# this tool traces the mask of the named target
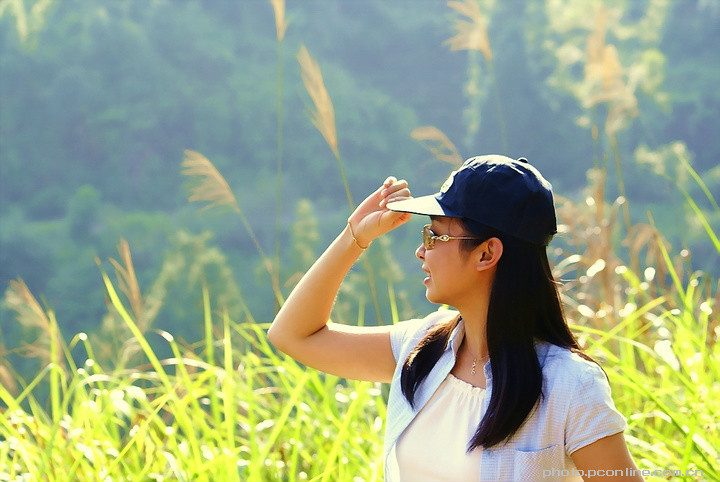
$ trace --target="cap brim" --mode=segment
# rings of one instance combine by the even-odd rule
[[[443,208],[434,195],[426,196],[388,203],[386,207],[390,210],[400,212],[404,212],[432,216],[444,216],[457,217]]]

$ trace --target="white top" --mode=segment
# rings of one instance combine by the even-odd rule
[[[606,436],[622,432],[627,426],[624,417],[615,409],[606,375],[598,365],[585,359],[568,349],[537,340],[535,348],[543,374],[543,398],[509,442],[482,450],[479,481],[536,481],[550,482],[555,481],[580,480],[570,454]],[[428,402],[451,371],[464,331],[462,319],[450,337],[448,345],[439,360],[415,392],[415,407],[411,407],[402,393],[400,381],[403,364],[409,354],[432,326],[458,316],[458,311],[440,310],[422,319],[411,320],[394,325],[391,334],[391,345],[397,364],[388,398],[384,450],[385,482],[401,481],[397,460],[397,441]],[[480,413],[485,414],[492,391],[492,368],[489,360],[483,367],[487,383]],[[607,370],[612,375],[612,366]]]
[[[398,440],[396,450],[401,482],[426,482],[430,480],[438,482],[479,481],[482,448],[478,447],[467,453],[467,449],[482,417],[482,402],[486,389],[474,386],[448,374],[435,393]]]

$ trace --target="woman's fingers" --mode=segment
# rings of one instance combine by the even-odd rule
[[[382,186],[385,187],[381,190],[381,194],[385,197],[397,191],[408,188],[408,184],[406,180],[397,180],[393,177],[389,177]]]
[[[387,197],[382,199],[379,204],[380,208],[385,208],[388,203],[398,201],[409,199],[412,197],[408,189],[405,189],[398,191]]]
[[[356,238],[370,241],[403,223],[408,220],[410,216],[403,213],[398,213],[387,210],[386,203],[410,198],[411,194],[406,180],[398,180],[393,176],[389,176],[378,189],[367,197],[356,209],[349,218],[353,228]]]
[[[388,187],[398,180],[397,179],[397,178],[393,176],[388,176],[383,183],[384,188],[385,187]]]
[[[407,181],[403,180],[394,180],[381,191],[382,198],[379,204],[382,209],[390,202],[410,198],[411,196]],[[395,178],[387,178],[391,180]]]

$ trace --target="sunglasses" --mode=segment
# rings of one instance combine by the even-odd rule
[[[442,235],[437,235],[430,229],[431,225],[428,224],[423,227],[422,233],[423,243],[425,250],[430,250],[434,248],[436,241],[447,242],[453,240],[468,239],[466,240],[480,239],[476,237],[464,236],[450,236],[446,234]]]

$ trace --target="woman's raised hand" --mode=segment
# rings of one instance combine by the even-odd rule
[[[389,201],[408,199],[411,195],[406,181],[388,177],[381,186],[361,203],[348,219],[348,224],[301,279],[283,305],[268,331],[269,340],[279,349],[305,365],[339,376],[352,379],[385,382],[391,382],[396,364],[390,344],[390,325],[357,327],[336,323],[328,323],[341,283],[358,258],[361,249],[367,247],[372,240],[409,220],[411,214],[389,211],[386,206]],[[354,234],[357,248],[353,248],[353,242],[349,237]]]
[[[391,211],[386,207],[387,203],[411,198],[410,191],[406,180],[398,180],[390,175],[376,191],[371,194],[357,207],[348,220],[351,225],[356,240],[363,246],[367,246],[376,238],[405,223],[411,218],[411,214]]]

